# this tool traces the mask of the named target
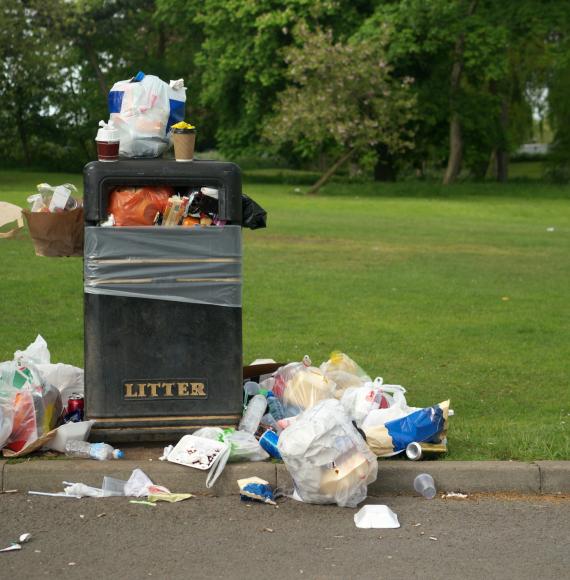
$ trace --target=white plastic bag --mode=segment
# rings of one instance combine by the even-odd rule
[[[302,501],[313,503],[335,503],[342,507],[354,507],[367,497],[367,485],[376,480],[378,467],[376,458],[354,426],[338,399],[326,399],[299,415],[296,421],[281,433],[278,446],[284,462],[295,483],[295,491]]]
[[[120,138],[120,155],[126,157],[158,157],[169,147],[170,126],[183,120],[186,97],[183,80],[173,81],[169,85],[156,76],[139,72],[134,78],[116,82],[109,93],[108,102],[110,119],[118,130]]]
[[[346,389],[354,387],[361,387],[372,380],[367,374],[357,363],[344,353],[336,351],[331,353],[329,360],[321,364],[320,369],[326,377],[333,381],[336,385],[334,396],[340,400]]]
[[[37,368],[41,375],[44,381],[49,383],[56,387],[61,393],[63,406],[65,407],[71,394],[84,394],[84,370],[78,367],[72,365],[61,363],[55,364],[38,364]]]
[[[7,393],[0,392],[0,449],[2,449],[8,440],[12,431],[13,426],[14,410],[11,400]]]
[[[12,420],[12,430],[7,440],[1,443],[12,451],[19,452],[55,427],[62,414],[63,408],[61,400],[61,395],[57,389],[42,379],[41,375],[33,363],[21,356],[15,361],[0,363],[0,399],[5,406],[10,405],[13,413]],[[2,415],[6,418],[2,422],[6,424],[10,413],[2,411]]]
[[[310,359],[306,354],[302,362],[290,363],[278,369],[273,376],[274,381],[272,387],[273,393],[282,401],[286,418],[312,407],[320,401],[332,397],[336,387],[335,383],[324,375],[320,369],[312,366]],[[265,388],[265,383],[261,386]]]
[[[261,446],[253,434],[246,432],[229,429],[223,429],[215,427],[208,427],[197,430],[193,435],[223,442],[230,446],[230,450],[229,461],[262,461],[268,459],[270,456]]]
[[[363,421],[371,411],[380,407],[382,396],[382,390],[380,386],[375,386],[374,383],[370,383],[366,386],[360,387],[351,387],[345,390],[341,399],[341,403],[347,413],[356,423],[360,427]]]

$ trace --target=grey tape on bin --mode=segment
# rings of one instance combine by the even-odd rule
[[[240,226],[208,227],[150,227],[89,227],[85,228],[84,265],[84,291],[88,293],[195,303],[231,307],[242,307],[242,235]]]

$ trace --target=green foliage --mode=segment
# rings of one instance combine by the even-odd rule
[[[464,165],[473,174],[480,176],[494,150],[512,152],[530,136],[533,124],[531,111],[538,112],[555,131],[555,162],[551,174],[561,176],[566,174],[568,116],[566,112],[570,18],[570,3],[555,0],[213,0],[4,0],[0,5],[0,95],[3,105],[0,115],[0,163],[71,169],[94,157],[94,136],[99,119],[107,118],[107,92],[116,81],[132,77],[139,70],[167,79],[184,77],[188,88],[187,117],[199,126],[198,148],[220,150],[226,158],[263,153],[268,148],[260,137],[277,107],[282,109],[284,95],[292,96],[300,87],[284,57],[289,51],[302,50],[303,37],[294,35],[295,26],[304,27],[309,35],[323,29],[331,32],[331,46],[353,46],[353,68],[369,56],[366,46],[380,37],[385,26],[392,32],[383,54],[394,79],[415,79],[410,89],[417,100],[417,116],[412,126],[415,146],[391,155],[382,142],[359,155],[360,164],[370,168],[378,154],[404,173],[444,166],[448,157],[450,116],[455,113],[460,116],[464,145]],[[320,135],[316,140],[305,136],[283,145],[280,150],[292,166],[300,167],[310,154],[315,165],[342,146],[334,139],[323,142]],[[458,89],[451,91],[451,74],[458,57],[464,67]],[[460,59],[456,51],[459,39],[464,39]]]
[[[291,83],[279,96],[276,116],[268,120],[265,130],[266,137],[277,145],[291,143],[294,150],[306,157],[314,157],[317,152],[330,149],[344,151],[353,150],[363,155],[381,143],[392,153],[413,148],[413,127],[415,98],[409,89],[414,79],[395,80],[392,75],[392,67],[386,57],[387,31],[383,30],[377,37],[354,42],[334,41],[332,31],[309,31],[305,26],[298,26],[295,36],[297,43],[285,50],[285,59],[288,64],[287,78]]]

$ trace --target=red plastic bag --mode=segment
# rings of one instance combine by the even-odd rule
[[[113,214],[116,226],[148,226],[153,225],[157,213],[164,213],[168,199],[171,196],[176,192],[170,187],[162,186],[149,186],[140,188],[128,187],[117,187],[111,192],[108,207],[108,214]]]

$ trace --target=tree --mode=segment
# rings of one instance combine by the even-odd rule
[[[285,60],[288,64],[287,75],[290,84],[279,96],[275,116],[266,123],[264,135],[276,145],[291,144],[294,150],[306,157],[314,157],[317,151],[325,149],[336,153],[338,158],[309,192],[314,194],[353,154],[374,155],[376,147],[381,144],[392,154],[413,147],[413,125],[415,98],[409,88],[414,79],[395,80],[386,56],[387,30],[383,29],[376,39],[354,42],[335,41],[332,32],[318,29],[313,33],[304,26],[299,26],[296,35],[298,43],[285,51]]]
[[[33,13],[18,0],[4,0],[0,12],[0,98],[2,105],[0,110],[1,144],[3,160],[23,160],[26,165],[32,164],[34,153],[34,137],[44,137],[55,129],[45,114],[50,105],[50,97],[53,98],[60,74],[52,56],[55,46],[52,38],[41,29],[35,30],[32,26]]]
[[[196,59],[201,71],[201,104],[216,116],[216,135],[219,148],[228,155],[242,155],[246,151],[259,152],[260,135],[267,115],[271,114],[277,94],[285,87],[286,67],[279,50],[290,45],[293,39],[292,30],[297,23],[306,23],[309,27],[321,26],[332,27],[339,36],[349,36],[373,10],[374,0],[202,0],[195,20],[203,28],[204,40]]]

